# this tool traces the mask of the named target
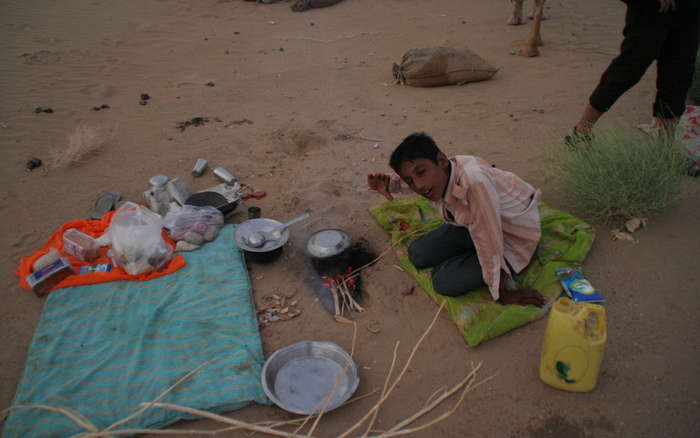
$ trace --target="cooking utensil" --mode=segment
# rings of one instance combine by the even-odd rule
[[[247,236],[243,236],[243,238],[249,246],[256,248],[263,246],[267,241],[274,240],[278,240],[281,236],[282,232],[286,230],[291,225],[306,219],[311,215],[306,213],[300,216],[280,225],[269,232],[263,231],[258,231],[252,232]]]
[[[197,206],[212,206],[216,208],[225,216],[233,212],[238,205],[239,201],[237,200],[231,202],[224,196],[218,192],[210,191],[204,191],[202,192],[194,193],[185,200],[185,204]]]
[[[335,343],[319,341],[302,341],[277,350],[268,358],[263,367],[261,375],[262,386],[267,396],[279,407],[290,412],[303,415],[313,414],[321,411],[328,412],[340,406],[348,400],[356,390],[360,380],[356,364],[347,352]]]
[[[276,240],[266,241],[261,247],[253,247],[248,244],[247,237],[252,233],[260,231],[271,231],[280,225],[280,222],[272,219],[262,218],[248,220],[236,226],[234,237],[238,247],[242,249],[249,260],[260,263],[268,263],[278,258],[282,251],[283,247],[289,239],[289,232],[286,228],[282,233],[280,239]]]
[[[352,239],[348,233],[339,229],[327,229],[316,232],[312,235],[307,242],[307,251],[313,258],[322,260],[332,258],[343,254],[352,244]]]

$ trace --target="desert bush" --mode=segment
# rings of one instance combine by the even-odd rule
[[[53,167],[64,167],[79,163],[96,154],[111,140],[113,134],[109,129],[81,124],[77,126],[73,133],[69,135],[67,144],[55,147],[50,154],[51,159],[50,164]]]
[[[580,216],[589,220],[600,221],[612,224],[636,217],[648,217],[664,210],[682,195],[685,176],[687,172],[688,161],[679,142],[664,136],[651,136],[627,128],[595,132],[590,144],[582,143],[576,148],[557,146],[553,153],[549,171],[556,188],[562,191],[570,209]]]

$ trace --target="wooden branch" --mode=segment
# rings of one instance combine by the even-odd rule
[[[0,412],[0,418],[4,418],[6,414],[13,410],[30,409],[42,409],[63,414],[70,419],[83,428],[91,432],[97,432],[98,430],[96,426],[87,419],[67,408],[63,408],[40,404],[33,404],[29,405],[20,405],[12,406],[1,411]]]
[[[380,396],[380,400],[384,398],[392,375],[397,358],[397,351],[400,343],[401,342],[397,341],[394,348],[392,362],[389,369],[387,376],[386,376],[384,385]],[[378,415],[379,411],[379,406],[375,411],[370,421],[366,430],[365,435],[369,434],[376,419]]]
[[[141,406],[148,405],[152,407],[172,410],[211,419],[223,423],[236,426],[240,426],[240,428],[252,431],[264,433],[270,435],[294,438],[310,438],[307,436],[299,435],[277,430],[269,427],[261,426],[245,422],[209,412],[201,410],[168,403],[142,403]]]
[[[390,395],[398,384],[408,369],[417,350],[427,335],[431,330],[436,322],[438,317],[444,306],[444,301],[433,318],[432,322],[414,346],[402,370],[383,397],[381,397],[377,404],[373,407],[359,420],[352,426],[337,438],[347,438],[350,434],[364,423],[381,405]]]

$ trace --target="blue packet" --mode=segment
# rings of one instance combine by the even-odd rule
[[[85,266],[81,266],[80,269],[80,274],[96,273],[101,272],[110,272],[112,269],[112,264],[106,263],[105,264],[101,264]]]
[[[603,302],[605,301],[603,297],[583,275],[580,269],[574,268],[562,268],[560,269],[556,269],[555,272],[568,296],[575,302]]]

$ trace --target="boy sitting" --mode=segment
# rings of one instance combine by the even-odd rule
[[[408,248],[409,258],[417,269],[432,268],[432,281],[435,292],[448,296],[457,296],[487,285],[494,300],[504,304],[534,305],[541,306],[545,303],[543,296],[533,289],[517,290],[511,274],[521,272],[529,263],[540,239],[540,220],[538,206],[541,192],[512,173],[495,168],[479,157],[464,155],[448,158],[437,146],[433,139],[424,133],[409,134],[390,156],[390,165],[402,180],[416,193],[432,201],[442,214],[446,223],[414,241]],[[369,188],[393,200],[390,190],[391,175],[376,173],[367,175]]]

